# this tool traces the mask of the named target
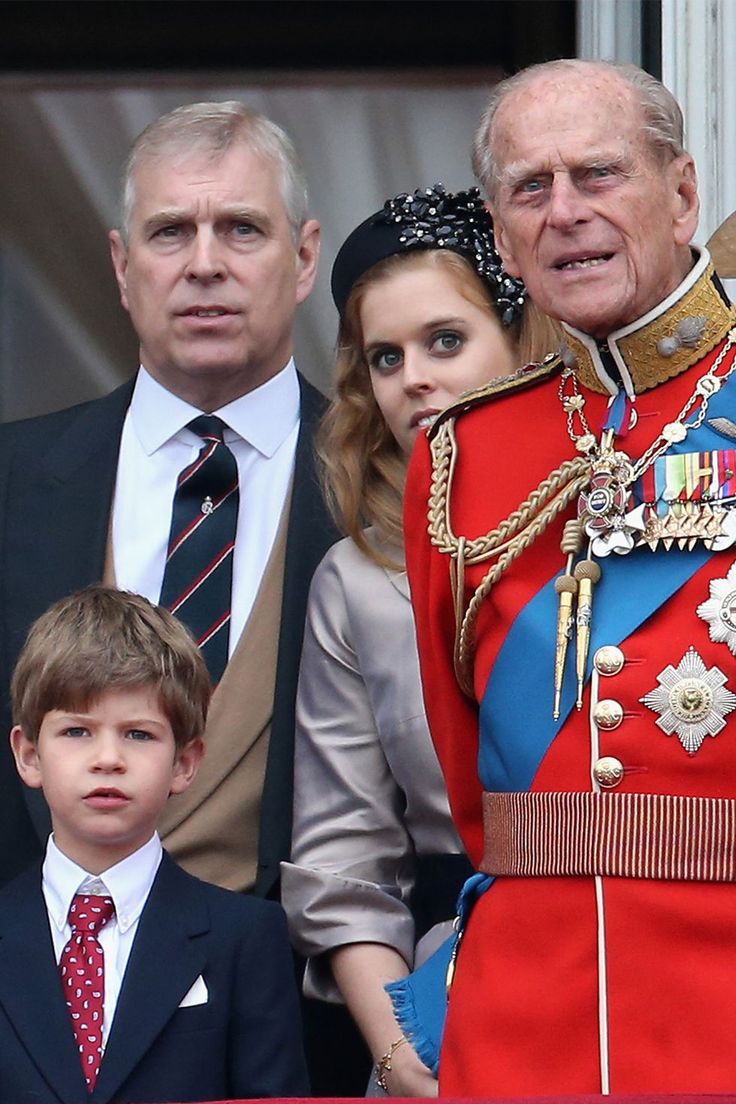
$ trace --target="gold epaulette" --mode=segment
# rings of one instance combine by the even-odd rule
[[[466,392],[439,414],[429,432],[428,437],[432,440],[442,424],[451,418],[455,418],[471,409],[484,404],[500,396],[526,389],[553,376],[562,369],[562,361],[559,353],[550,353],[539,363],[526,365],[510,375],[493,379],[482,386]]]

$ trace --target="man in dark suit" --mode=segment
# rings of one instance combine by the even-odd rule
[[[31,789],[43,789],[54,825],[42,867],[33,866],[0,891],[0,1099],[8,1104],[61,1104],[183,1101],[306,1094],[308,1087],[299,1028],[298,1004],[284,914],[278,905],[211,886],[183,872],[163,851],[155,826],[165,803],[189,789],[203,757],[202,734],[212,687],[201,652],[174,617],[139,596],[95,586],[60,600],[36,621],[16,667],[12,694],[15,719],[10,741],[20,777]]]
[[[305,184],[290,140],[277,126],[237,103],[187,105],[154,122],[136,141],[128,165],[122,230],[110,233],[112,256],[122,301],[139,336],[141,366],[135,380],[100,400],[0,429],[0,599],[3,708],[11,671],[29,625],[55,598],[102,578],[158,601],[164,577],[173,501],[180,472],[196,459],[203,444],[188,425],[200,412],[217,414],[224,424],[224,441],[238,465],[239,503],[232,563],[232,614],[229,626],[228,665],[215,695],[207,737],[208,755],[195,787],[166,813],[161,829],[166,848],[191,872],[227,887],[272,896],[277,892],[279,864],[289,851],[294,700],[308,584],[313,570],[335,535],[321,500],[312,461],[312,437],[323,398],[297,373],[292,358],[293,313],[313,287],[319,250],[319,225],[308,217]],[[48,811],[38,794],[23,798],[6,749],[0,758],[0,881],[5,881],[40,853],[49,829]]]
[[[110,233],[113,262],[122,300],[139,337],[141,366],[135,379],[100,399],[42,417],[0,427],[0,682],[4,731],[10,730],[7,693],[11,673],[29,625],[56,599],[100,579],[160,600],[175,493],[180,472],[196,460],[203,443],[188,426],[202,411],[222,417],[225,442],[238,465],[239,505],[233,555],[229,661],[213,697],[206,734],[207,756],[191,788],[168,803],[159,828],[165,847],[187,871],[215,884],[272,898],[278,895],[280,861],[289,857],[291,838],[294,707],[307,595],[312,572],[337,535],[324,505],[313,465],[313,437],[325,400],[296,370],[291,354],[294,313],[313,287],[319,249],[319,225],[309,218],[305,182],[291,142],[281,129],[237,103],[187,105],[155,121],[135,142],[127,167],[121,230]],[[360,1095],[370,1062],[343,1008],[306,1000],[304,1020],[312,1089],[324,1095]],[[0,741],[0,884],[41,856],[51,822],[40,790],[21,791],[7,745]]]

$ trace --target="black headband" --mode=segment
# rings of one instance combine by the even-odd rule
[[[403,193],[386,202],[382,210],[370,216],[350,234],[339,250],[332,269],[331,284],[333,299],[342,318],[353,286],[371,268],[386,257],[416,249],[447,249],[466,257],[489,288],[503,325],[509,326],[521,313],[526,295],[524,283],[507,275],[495,246],[492,220],[481,199],[477,188],[455,193],[448,193],[440,183],[431,188],[418,190],[413,194]]]

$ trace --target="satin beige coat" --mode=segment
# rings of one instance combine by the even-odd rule
[[[387,570],[370,561],[349,538],[330,548],[314,575],[310,592],[297,703],[292,862],[282,864],[282,897],[295,947],[309,959],[304,991],[324,999],[339,999],[324,955],[338,946],[363,941],[384,943],[396,949],[411,967],[415,949],[414,924],[408,902],[414,883],[416,853],[457,853],[463,849],[451,821],[444,782],[429,735],[424,710],[406,573]]]

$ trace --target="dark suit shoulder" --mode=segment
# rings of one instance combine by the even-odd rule
[[[0,424],[0,435],[21,438],[38,430],[50,435],[62,431],[77,419],[98,410],[110,413],[125,411],[129,405],[134,383],[130,379],[106,395],[69,406],[57,411]]]
[[[281,906],[275,902],[229,890],[205,881],[186,871],[165,851],[157,881],[166,892],[174,892],[197,900],[208,907],[212,913],[241,923],[245,920],[251,923],[255,921],[278,923],[285,915]]]
[[[118,447],[119,437],[132,394],[133,382],[129,381],[107,395],[46,414],[0,425],[0,446],[1,466],[11,468],[15,464],[24,482],[27,463],[32,471],[44,465],[44,458],[49,455],[52,470],[60,457],[61,465],[69,464],[74,468],[74,456],[78,449],[72,448],[70,442],[75,441],[84,448],[110,450],[110,456],[114,455]]]
[[[42,865],[40,861],[35,861],[20,873],[0,887],[0,916],[7,910],[12,914],[15,910],[17,903],[42,894]]]
[[[313,385],[303,376],[299,373],[297,373],[300,388],[301,406],[301,416],[309,421],[319,419],[324,412],[328,404],[326,396]]]

